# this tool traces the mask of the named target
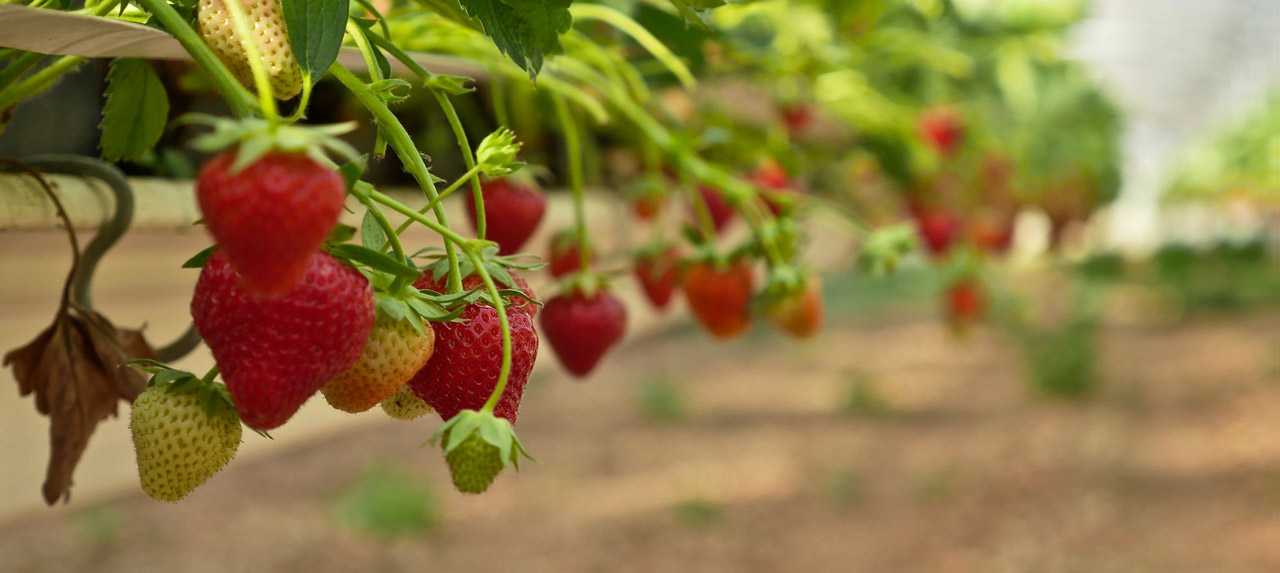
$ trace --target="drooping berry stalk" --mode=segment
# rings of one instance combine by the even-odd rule
[[[592,259],[592,247],[588,241],[585,210],[585,199],[583,185],[583,173],[581,149],[577,124],[573,120],[572,114],[564,98],[558,95],[552,97],[565,138],[566,153],[568,157],[568,177],[574,201],[575,227],[581,263],[580,267],[584,272],[590,270]]]
[[[415,179],[429,200],[434,201],[438,196],[431,177],[423,159],[403,125],[380,98],[373,93],[362,81],[336,61],[328,71],[345,86],[377,120],[380,132],[384,130],[389,144],[403,163],[406,169]],[[445,250],[450,269],[449,287],[451,291],[461,290],[461,275],[454,243],[446,241]],[[437,203],[433,210],[440,228],[448,230],[447,218],[442,207]],[[425,220],[424,216],[406,207],[413,214],[412,219]]]

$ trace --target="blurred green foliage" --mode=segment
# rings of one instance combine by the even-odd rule
[[[436,529],[443,520],[439,503],[424,479],[399,466],[388,463],[378,463],[369,468],[339,496],[334,509],[337,520],[358,530],[377,537],[392,538],[416,535]]]
[[[685,398],[680,388],[665,377],[659,376],[653,376],[646,379],[638,385],[635,396],[637,409],[644,418],[652,421],[664,423],[675,423],[684,420],[687,416],[687,407]]]

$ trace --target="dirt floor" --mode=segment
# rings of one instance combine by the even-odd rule
[[[419,448],[438,420],[403,423],[377,419],[362,427],[302,443],[276,443],[274,455],[236,462],[184,502],[165,505],[134,491],[70,514],[27,513],[0,525],[0,571],[360,571],[381,570],[583,572],[921,571],[1260,572],[1280,570],[1280,387],[1276,344],[1280,315],[1272,311],[1241,318],[1200,318],[1167,328],[1110,327],[1103,333],[1103,391],[1087,402],[1054,402],[1029,393],[1016,354],[990,330],[958,343],[933,317],[912,316],[837,324],[811,345],[793,344],[762,328],[741,344],[720,346],[689,328],[631,342],[585,384],[546,369],[532,381],[517,429],[541,464],[527,463],[520,474],[506,474],[482,497],[454,493],[438,450]],[[405,511],[426,520],[399,537],[379,536],[355,525],[349,502],[363,488],[382,501],[382,523]]]

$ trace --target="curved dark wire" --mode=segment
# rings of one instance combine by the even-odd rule
[[[92,280],[99,262],[106,253],[127,231],[132,221],[135,209],[134,195],[123,173],[113,165],[97,159],[81,156],[61,154],[41,154],[22,158],[23,163],[48,171],[82,177],[91,177],[103,181],[111,189],[115,202],[113,216],[101,225],[97,234],[84,250],[80,267],[73,280],[72,291],[72,300],[87,308],[92,308],[91,293]],[[161,362],[169,362],[179,359],[192,351],[202,340],[192,324],[180,337],[169,344],[156,349],[157,357]]]

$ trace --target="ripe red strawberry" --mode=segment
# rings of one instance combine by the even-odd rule
[[[288,38],[279,0],[241,0],[245,16],[256,40],[256,46],[270,80],[274,94],[278,99],[286,100],[296,96],[303,88],[303,74],[295,58]],[[225,0],[199,0],[197,12],[198,27],[201,36],[217,56],[240,82],[252,90],[255,85],[247,54],[235,29],[233,21],[225,5]]]
[[[212,352],[244,424],[258,430],[268,430],[283,425],[320,387],[359,360],[375,319],[373,291],[366,277],[323,252],[312,255],[301,280],[285,295],[271,300],[256,299],[247,292],[240,277],[219,250],[208,260],[198,280],[190,309],[196,328]]]
[[[746,260],[737,260],[724,269],[717,268],[715,264],[708,262],[698,263],[688,269],[684,275],[683,286],[690,306],[697,320],[716,338],[729,339],[744,333],[752,325],[749,307],[752,294],[753,277],[750,265]]]
[[[557,357],[566,370],[579,377],[585,377],[592,371],[603,355],[619,341],[625,333],[627,316],[625,306],[614,296],[602,288],[590,296],[578,289],[557,295],[547,302],[540,318],[542,330]]]
[[[942,207],[934,206],[920,206],[915,210],[916,228],[928,252],[934,256],[940,256],[947,253],[963,231],[963,222],[959,216]]]
[[[576,230],[567,229],[557,234],[552,240],[550,254],[548,260],[548,269],[553,277],[559,278],[581,271],[582,258]],[[594,252],[590,255],[594,262]]]
[[[487,179],[481,184],[484,201],[484,210],[486,221],[486,238],[499,244],[499,255],[508,255],[518,252],[538,227],[545,213],[547,200],[543,191],[529,182],[509,177]],[[476,225],[476,212],[474,195],[466,193],[467,214],[474,230]]]
[[[678,278],[680,258],[677,250],[673,247],[668,247],[657,253],[647,252],[636,256],[634,271],[648,300],[659,310],[665,309],[669,304],[675,289]]]
[[[442,294],[447,292],[447,274],[436,280],[431,273],[427,273],[414,282],[413,286],[418,289],[431,290]],[[528,283],[519,275],[513,271],[507,270],[514,284],[508,285],[502,283],[495,278],[495,283],[499,289],[514,289],[522,292],[531,299],[537,300],[535,293]],[[540,306],[520,297],[508,297],[506,301],[509,307],[529,314],[531,318],[537,317]],[[482,287],[483,282],[478,274],[472,273],[461,280],[462,291],[471,290]]]
[[[363,412],[382,402],[406,384],[411,377],[423,367],[432,354],[435,336],[432,329],[424,328],[425,336],[419,334],[411,323],[405,320],[396,320],[379,313],[360,358],[351,367],[326,383],[321,390],[327,402],[336,409],[351,413]]]
[[[798,338],[807,338],[811,337],[821,330],[823,319],[823,303],[821,281],[816,277],[809,277],[805,289],[767,308],[766,313],[773,323],[783,330]]]
[[[268,298],[283,295],[296,284],[308,267],[314,253],[330,232],[342,211],[345,194],[345,182],[336,171],[321,165],[302,153],[268,152],[238,173],[231,173],[230,169],[236,157],[234,150],[213,157],[200,171],[196,186],[198,200],[206,225],[226,259],[243,278],[243,287],[254,296]]]
[[[803,135],[812,127],[815,115],[812,105],[804,102],[798,102],[785,105],[781,108],[781,114],[791,136],[796,137]]]
[[[735,212],[722,191],[705,185],[699,185],[699,192],[703,202],[706,206],[709,213],[714,230],[717,234],[721,233],[733,219]],[[689,205],[691,219],[696,228],[702,228],[695,206]]]
[[[472,303],[465,308],[458,322],[432,322],[436,337],[436,348],[430,360],[409,382],[411,388],[427,404],[438,412],[444,420],[449,420],[465,409],[480,410],[496,386],[501,368],[502,345],[499,315],[494,307],[481,303]],[[537,355],[538,337],[529,314],[514,310],[507,313],[511,331],[512,361],[507,385],[493,413],[513,424],[516,420],[523,392]]]
[[[775,217],[780,216],[793,210],[796,196],[803,193],[802,189],[790,178],[784,168],[776,162],[769,161],[760,165],[752,175],[751,180],[763,190],[762,195],[767,207]]]
[[[965,130],[964,121],[959,112],[949,105],[942,104],[928,108],[917,117],[917,132],[922,141],[937,153],[945,157],[952,157],[958,152]]]
[[[963,329],[980,319],[985,312],[986,306],[986,296],[980,284],[972,279],[959,279],[949,284],[945,293],[945,308],[948,321],[955,329]]]

